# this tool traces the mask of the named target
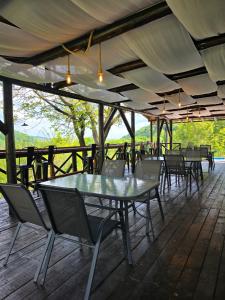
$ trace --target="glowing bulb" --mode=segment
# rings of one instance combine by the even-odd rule
[[[181,103],[180,100],[178,104],[179,108],[181,107]]]
[[[68,71],[66,75],[66,82],[67,84],[71,84],[72,80],[71,82],[71,75],[69,71]]]
[[[186,120],[188,123],[189,121],[189,117],[187,115]]]
[[[201,115],[200,111],[199,110],[198,116],[200,119]]]
[[[99,71],[97,75],[98,75],[98,79],[99,83],[102,83],[103,81],[103,72],[101,71]]]

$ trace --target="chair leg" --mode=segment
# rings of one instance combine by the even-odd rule
[[[146,221],[146,235],[149,236],[149,230],[150,232],[149,226],[149,222],[151,226],[151,228],[153,239],[154,241],[155,239],[155,234],[154,232],[152,220],[150,210],[150,200],[147,200],[146,205],[146,216],[147,214]]]
[[[101,239],[102,234],[100,234],[98,238],[98,240],[96,244],[95,245],[92,261],[90,270],[87,284],[85,292],[84,300],[89,300],[90,298],[91,289],[94,276],[96,266],[99,252],[100,245]]]
[[[17,226],[16,230],[11,241],[10,246],[4,261],[3,266],[6,266],[8,262],[9,258],[10,255],[12,250],[15,243],[15,241],[17,237],[19,232],[22,225],[23,224],[19,222]]]
[[[47,240],[46,242],[44,251],[38,267],[35,274],[34,278],[33,282],[34,280],[34,283],[36,283],[40,274],[45,258],[49,247],[53,232],[51,231],[49,231]]]
[[[98,198],[100,205],[103,206],[103,203],[101,198]]]
[[[119,214],[121,224],[122,236],[123,243],[124,253],[125,258],[128,259],[128,252],[126,240],[127,240],[127,235],[125,227],[125,224],[122,212],[120,211],[118,212]]]
[[[161,215],[161,216],[164,221],[164,214],[162,206],[160,197],[159,192],[157,187],[155,190],[158,203]]]
[[[52,233],[51,238],[49,243],[49,247],[48,247],[44,262],[43,272],[43,276],[42,280],[41,285],[44,286],[45,281],[48,268],[49,263],[51,256],[51,255],[53,248],[55,239],[55,235],[56,234]]]

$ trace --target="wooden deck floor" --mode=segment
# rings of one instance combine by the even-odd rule
[[[205,180],[198,193],[194,187],[192,193],[186,198],[182,187],[173,185],[171,191],[162,196],[163,206],[165,214],[165,223],[162,222],[156,201],[152,201],[151,206],[155,231],[158,239],[153,244],[145,235],[145,220],[137,214],[130,213],[130,226],[134,263],[134,267],[129,267],[123,257],[121,237],[119,232],[112,234],[103,244],[101,249],[95,277],[92,298],[96,300],[105,299],[190,299],[200,300],[213,299],[225,299],[225,248],[224,244],[225,220],[225,164],[218,163],[213,173],[209,174],[205,173]],[[71,242],[59,239],[56,241],[48,272],[45,289],[35,286],[32,280],[46,237],[44,232],[35,228],[24,227],[15,246],[14,251],[7,268],[2,267],[2,262],[17,222],[9,217],[7,207],[4,200],[0,200],[0,299],[55,299],[82,299],[89,269],[91,257],[91,251],[86,249],[82,252]],[[104,213],[100,210],[91,212],[99,216]],[[144,210],[144,206],[139,206],[137,210]]]

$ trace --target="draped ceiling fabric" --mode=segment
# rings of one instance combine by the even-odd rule
[[[175,82],[167,78],[166,76],[159,72],[149,67],[145,67],[143,68],[142,68],[127,72],[124,72],[122,75],[128,80],[145,90],[156,93],[165,92],[171,91],[176,89],[180,86]]]
[[[225,0],[212,0],[208,1],[204,0],[165,0],[175,15],[193,37],[197,39],[202,39],[218,35],[224,33],[225,23]]]
[[[215,82],[214,82],[209,78],[208,74],[201,74],[203,75],[199,75],[182,79],[178,80],[179,85],[180,85],[187,95],[198,95],[210,93],[214,92],[217,90],[217,86]]]
[[[160,72],[167,74],[173,74],[183,72],[203,66],[203,64],[200,55],[195,47],[193,42],[189,34],[178,20],[172,15],[170,15],[155,21],[124,34],[123,37],[131,49],[150,67]]]
[[[225,99],[225,44],[212,46],[200,51],[197,45],[199,41],[225,34],[225,0],[165,0],[172,13],[114,37],[107,39],[101,43],[102,57],[102,65],[104,72],[104,80],[102,84],[98,84],[97,77],[99,58],[99,45],[93,45],[85,53],[80,51],[74,54],[70,54],[70,67],[72,79],[76,84],[69,87],[70,91],[94,99],[111,103],[131,100],[122,104],[137,110],[149,109],[148,113],[157,116],[162,115],[169,119],[175,119],[184,118],[189,107],[192,114],[197,116],[199,108],[191,110],[192,105],[201,107],[201,115],[220,114],[225,114],[225,108],[223,98]],[[15,26],[0,21],[0,57],[0,75],[21,80],[42,84],[64,81],[67,70],[68,54],[48,61],[39,66],[15,63],[5,59],[4,56],[23,57],[31,57],[56,47],[62,47],[64,43],[75,39],[85,34],[89,35],[96,30],[123,18],[163,1],[159,0],[62,0],[58,1],[52,0],[41,1],[31,0],[0,0],[0,15]],[[110,69],[134,61],[144,61],[147,66],[138,68],[115,75]],[[199,68],[206,70],[201,75],[191,76],[177,80],[172,80],[174,74],[184,73]],[[132,89],[117,93],[108,90],[130,85]],[[178,89],[182,89],[180,95],[181,109],[178,105],[179,99]],[[164,107],[163,100],[165,95],[166,100],[165,107],[167,114],[163,114]]]

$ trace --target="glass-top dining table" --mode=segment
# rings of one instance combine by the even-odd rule
[[[132,263],[132,257],[130,249],[130,243],[129,224],[128,215],[129,201],[134,201],[146,194],[148,195],[150,200],[150,194],[153,189],[157,189],[160,183],[154,180],[143,180],[132,177],[125,177],[117,178],[109,177],[101,175],[85,174],[76,174],[54,179],[40,183],[41,186],[45,186],[58,187],[65,188],[78,189],[82,195],[99,197],[105,199],[111,199],[116,200],[120,202],[120,209],[124,212],[125,220],[125,227],[127,234],[127,238],[128,260],[131,265]]]

